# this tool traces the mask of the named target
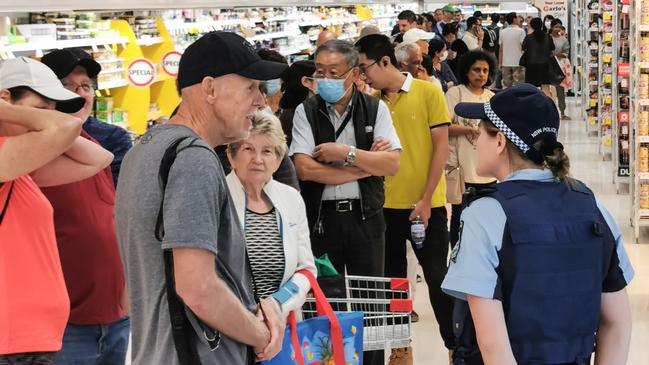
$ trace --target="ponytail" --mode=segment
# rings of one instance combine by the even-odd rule
[[[551,155],[545,155],[545,163],[548,167],[558,179],[563,181],[570,180],[570,162],[569,158],[563,149],[563,147],[559,148],[555,148]]]

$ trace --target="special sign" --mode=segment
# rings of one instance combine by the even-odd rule
[[[156,77],[156,68],[154,64],[149,60],[145,58],[139,58],[132,61],[129,65],[127,69],[128,79],[131,84],[137,87],[146,87],[152,84]]]
[[[163,71],[170,76],[175,77],[177,76],[181,54],[180,52],[174,50],[164,54],[161,60],[161,66]]]

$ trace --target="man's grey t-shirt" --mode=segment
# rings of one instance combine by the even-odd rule
[[[116,225],[119,245],[126,273],[131,306],[132,364],[143,365],[178,364],[170,323],[165,284],[165,275],[162,249],[183,248],[196,248],[208,250],[217,256],[217,272],[250,311],[255,310],[249,267],[247,263],[245,239],[226,185],[223,170],[217,158],[202,141],[196,142],[208,148],[192,147],[179,152],[169,174],[163,209],[165,235],[162,244],[155,238],[155,227],[161,200],[159,169],[162,156],[173,141],[186,136],[197,137],[191,129],[177,125],[161,125],[147,132],[129,152],[123,161],[116,198]],[[223,337],[219,348],[211,353],[206,346],[198,342],[201,356],[210,356],[202,364],[249,364],[252,360],[248,347]],[[180,147],[189,144],[188,140],[181,143]]]

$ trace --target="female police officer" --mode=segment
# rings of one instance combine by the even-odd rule
[[[457,322],[456,329],[463,329],[465,333],[457,333],[460,340],[467,337],[467,331],[475,331],[482,359],[459,347],[455,356],[455,364],[520,365],[590,364],[590,356],[595,350],[596,364],[626,364],[631,324],[629,304],[625,288],[633,276],[633,271],[624,250],[619,229],[610,214],[597,202],[592,193],[584,184],[568,177],[569,160],[557,138],[560,117],[553,102],[533,86],[522,84],[498,94],[485,104],[463,103],[455,107],[456,114],[466,118],[481,119],[481,133],[476,143],[477,173],[482,176],[493,176],[500,181],[493,190],[471,202],[462,215],[461,237],[452,254],[448,273],[442,285],[444,292],[468,303],[475,328],[469,323]]]

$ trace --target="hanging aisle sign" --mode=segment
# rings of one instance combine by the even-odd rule
[[[139,58],[132,61],[129,65],[127,69],[128,80],[131,85],[138,87],[146,87],[152,84],[156,77],[156,68],[154,64],[149,60],[145,58]]]
[[[181,56],[180,52],[174,50],[164,54],[161,60],[161,67],[164,72],[169,76],[176,77],[178,73],[179,64]]]

